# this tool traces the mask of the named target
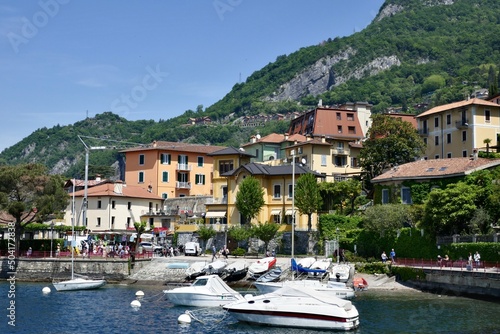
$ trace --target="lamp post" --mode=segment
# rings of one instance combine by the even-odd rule
[[[51,238],[50,253],[50,258],[52,258],[53,242],[53,232],[54,224],[51,220],[50,229],[51,227]]]
[[[292,236],[291,241],[292,239],[291,246],[291,254],[292,260],[294,257],[294,242],[295,222],[295,202],[294,198],[295,190],[295,149],[291,150],[292,160],[292,230]],[[293,280],[293,276],[292,274],[292,278]]]
[[[337,263],[340,263],[340,255],[339,238],[339,228],[336,228],[337,239],[336,242],[337,258]]]

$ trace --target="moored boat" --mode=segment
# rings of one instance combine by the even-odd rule
[[[242,279],[247,275],[248,269],[248,265],[246,260],[237,260],[236,262],[230,263],[224,268],[222,276],[224,280],[229,281],[234,281]]]
[[[330,269],[330,275],[329,280],[333,281],[342,282],[346,283],[349,279],[351,274],[351,269],[350,265],[346,264],[340,264],[338,263],[333,265]]]
[[[205,261],[198,261],[193,263],[186,269],[185,273],[188,280],[191,280],[197,277],[205,274],[204,270],[205,266],[208,263]]]
[[[336,297],[344,299],[349,299],[355,297],[355,292],[353,288],[349,287],[344,283],[339,283],[330,281],[326,283],[323,283],[318,280],[306,279],[302,280],[289,280],[278,282],[254,282],[255,287],[262,293],[270,293],[274,292],[279,289],[287,286],[294,287],[299,289],[303,287],[310,288],[316,291],[319,291],[323,293],[325,297],[330,296]]]
[[[216,261],[206,264],[204,268],[204,273],[208,275],[213,274],[220,275],[222,274],[224,269],[227,265],[227,261],[221,260],[216,260]]]
[[[281,267],[276,266],[256,279],[256,282],[274,282],[279,280],[283,272],[283,269],[282,271]]]
[[[273,326],[306,328],[330,330],[350,330],[359,327],[359,313],[353,304],[349,301],[334,297],[324,297],[321,291],[315,291],[309,288],[303,287],[299,289],[291,287],[283,287],[272,293],[248,297],[244,300],[228,304],[222,307],[228,311],[239,321],[257,324]]]
[[[268,271],[275,266],[277,259],[274,257],[265,257],[251,264],[248,269],[248,274],[249,278],[254,279],[256,279],[266,272]]]

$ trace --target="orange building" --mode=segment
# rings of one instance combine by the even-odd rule
[[[145,186],[151,192],[165,198],[180,197],[198,195],[212,195],[213,156],[207,155],[225,148],[224,147],[174,142],[154,141],[151,145],[124,150],[126,162],[125,179],[125,184]]]

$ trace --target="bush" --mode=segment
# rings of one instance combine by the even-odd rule
[[[372,263],[356,263],[356,270],[361,273],[372,274],[389,274],[390,270],[388,265],[381,262],[374,262]]]
[[[240,256],[244,256],[246,252],[243,248],[238,248],[233,251],[232,250],[232,255],[236,256],[234,257]]]
[[[423,270],[418,268],[404,267],[392,267],[391,265],[391,273],[396,276],[399,280],[405,281],[412,280],[425,280],[426,275],[425,274]]]

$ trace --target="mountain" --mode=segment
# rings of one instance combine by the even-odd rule
[[[500,62],[500,3],[496,0],[386,0],[372,23],[363,30],[347,37],[330,39],[313,46],[304,47],[289,55],[278,56],[276,60],[248,77],[245,83],[236,84],[228,94],[215,104],[205,109],[200,105],[196,111],[189,110],[180,116],[168,120],[152,121],[129,121],[109,112],[66,126],[39,129],[15,145],[0,152],[0,164],[15,164],[29,162],[38,162],[47,165],[52,173],[63,173],[68,176],[82,176],[84,148],[78,136],[97,137],[96,146],[109,145],[115,140],[117,149],[128,143],[149,143],[155,140],[180,141],[238,146],[257,132],[264,135],[270,132],[286,132],[288,122],[267,122],[263,127],[240,127],[243,118],[261,115],[285,114],[313,108],[321,98],[323,105],[335,105],[347,102],[366,101],[373,105],[372,112],[384,112],[392,108],[415,114],[435,105],[461,100],[481,88],[490,89],[490,95],[498,90]],[[108,168],[118,157],[117,150],[92,151],[91,167],[93,172],[111,173],[119,167]],[[212,123],[186,127],[189,119],[209,117]]]

